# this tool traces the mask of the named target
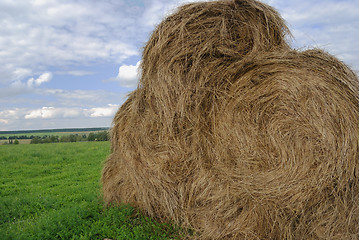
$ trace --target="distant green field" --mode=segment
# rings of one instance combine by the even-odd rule
[[[100,182],[102,164],[109,152],[109,142],[79,142],[75,143],[63,143],[30,145],[0,145],[1,180],[0,193],[0,239],[138,239],[179,239],[178,229],[168,224],[161,224],[140,214],[129,206],[123,206],[108,208],[103,207],[100,191],[101,187]]]
[[[20,144],[30,144],[31,140],[32,139],[20,139],[18,140]],[[9,142],[7,141],[9,140],[4,140],[0,139],[0,145],[2,145]]]
[[[96,133],[107,132],[110,130],[107,128],[78,128],[76,129],[58,129],[40,130],[36,130],[14,131],[0,131],[0,145],[2,145],[10,143],[10,139],[17,139],[20,144],[29,144],[32,138],[50,138],[51,136],[55,136],[59,138],[66,136],[75,135],[80,137],[79,141],[86,141],[87,136],[91,133]]]
[[[17,131],[0,131],[0,137],[7,137],[5,138],[16,136],[16,137],[23,136],[29,136],[41,137],[46,135],[47,136],[61,136],[73,134],[88,134],[92,132],[106,131],[109,129],[107,128],[79,128],[77,129],[57,129],[41,130],[37,130]]]
[[[0,138],[2,136],[9,138],[7,137],[18,136],[34,136],[41,137],[46,135],[47,136],[61,136],[73,134],[87,134],[93,132],[97,132],[95,131],[75,131],[73,132],[39,132],[27,133],[23,133],[5,134],[0,134]]]

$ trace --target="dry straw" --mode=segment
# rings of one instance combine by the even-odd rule
[[[332,56],[319,50],[312,50],[301,52],[291,50],[285,40],[289,32],[280,16],[271,7],[252,0],[229,0],[184,5],[158,26],[144,49],[140,84],[116,114],[112,131],[112,153],[105,164],[102,178],[105,203],[129,203],[150,215],[164,221],[172,221],[195,230],[196,234],[187,238],[208,239],[359,239],[359,165],[359,82],[357,77],[349,68]]]

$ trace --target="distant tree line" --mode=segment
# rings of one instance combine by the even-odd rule
[[[3,143],[4,144],[19,144],[19,140],[22,139],[31,139],[30,144],[56,143],[61,142],[70,142],[91,141],[108,141],[109,139],[109,132],[107,131],[101,131],[99,132],[92,132],[87,135],[88,134],[72,134],[60,136],[53,135],[33,136],[34,135],[29,136],[23,135],[25,136],[10,136],[8,137],[0,136],[0,140],[9,140]]]
[[[6,145],[7,144],[15,144],[15,145],[19,144],[19,141],[16,139],[12,140],[14,139],[9,139],[8,142],[3,143]],[[3,139],[2,137],[1,139]]]
[[[73,134],[61,136],[49,136],[45,135],[41,137],[36,137],[32,138],[30,144],[38,144],[49,143],[66,142],[70,142],[91,141],[108,141],[109,139],[109,132],[107,131],[101,131],[103,132],[89,133],[88,136],[85,134]]]
[[[53,129],[35,130],[30,130],[12,131],[0,131],[0,134],[23,134],[39,133],[58,132],[80,132],[87,131],[85,132],[94,131],[105,131],[109,129],[110,128],[101,127],[103,128],[77,128],[59,129]],[[0,138],[0,139],[4,139],[2,138]]]
[[[36,137],[32,135],[31,136],[23,135],[19,136],[10,136],[8,137],[4,136],[0,136],[0,140],[8,140],[23,139],[32,139]]]

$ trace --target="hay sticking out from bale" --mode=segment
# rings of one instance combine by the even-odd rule
[[[102,177],[104,198],[106,203],[129,203],[152,216],[165,221],[170,220],[197,230],[197,239],[357,239],[359,226],[358,150],[359,146],[359,82],[357,77],[349,68],[332,56],[319,50],[301,52],[290,50],[284,39],[288,31],[282,19],[273,9],[259,2],[247,0],[227,1],[187,4],[162,22],[153,34],[144,50],[140,85],[129,97],[116,114],[112,131],[112,152],[105,164]]]

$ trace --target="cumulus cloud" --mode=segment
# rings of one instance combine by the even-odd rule
[[[136,65],[123,65],[119,67],[119,71],[117,77],[112,79],[112,80],[119,81],[120,85],[125,87],[132,88],[136,87],[138,82],[139,76],[139,67],[141,63],[141,61],[138,61]]]
[[[87,109],[85,108],[73,108],[43,107],[39,109],[35,109],[27,111],[27,113],[22,117],[25,119],[45,119],[62,118],[66,118],[89,117],[113,117],[120,106],[116,104],[108,104],[107,106],[101,107],[96,107]],[[17,110],[12,110],[16,115],[20,115],[22,111],[17,113]]]
[[[5,124],[7,125],[12,123],[18,120],[23,119],[24,116],[26,112],[26,109],[20,108],[17,108],[13,109],[8,109],[0,111],[0,122],[1,124]]]
[[[0,111],[0,130],[4,131],[9,130],[23,130],[40,129],[63,128],[67,128],[106,127],[110,126],[113,117],[119,105],[110,104],[106,106],[90,108],[73,108],[69,107],[65,108],[61,107],[45,107],[34,109],[18,108]],[[67,123],[71,121],[71,126]]]
[[[57,118],[71,118],[80,116],[80,111],[77,109],[62,108],[46,107],[42,107],[44,108],[32,110],[27,114],[23,117],[26,119],[33,119],[40,118],[44,119]]]
[[[25,114],[25,119],[43,118],[50,118],[50,117],[55,115],[55,109],[51,107],[44,107],[41,109],[34,110],[30,112],[26,115]]]
[[[119,107],[119,105],[113,104],[109,104],[107,107],[103,107],[93,108],[86,111],[86,115],[87,114],[91,117],[113,117],[117,111]]]
[[[37,79],[31,78],[27,81],[28,88],[29,87],[39,86],[43,83],[48,82],[52,79],[52,73],[48,72],[41,74]]]
[[[10,77],[7,79],[9,83],[9,85],[4,84],[1,84],[6,86],[2,88],[0,83],[0,99],[2,100],[6,99],[10,97],[14,97],[18,95],[29,93],[33,91],[42,84],[51,80],[53,75],[49,72],[46,72],[42,74],[37,78],[36,79],[32,77],[30,79],[23,81],[21,79],[26,76],[27,77],[32,72],[25,69],[16,69],[16,70],[12,72],[13,73],[8,72]],[[13,103],[16,100],[12,100]],[[0,73],[1,75],[1,70]]]

